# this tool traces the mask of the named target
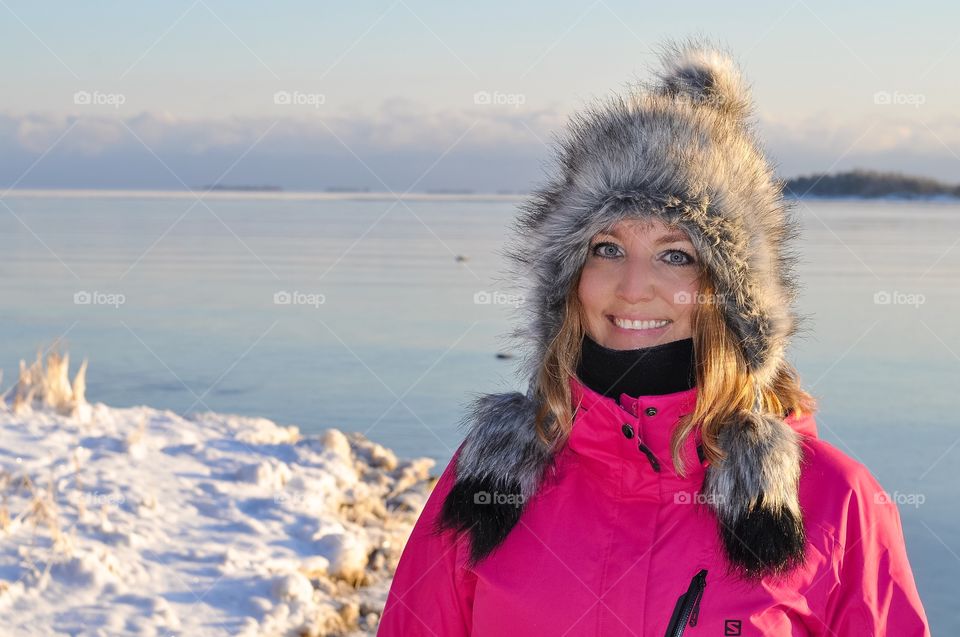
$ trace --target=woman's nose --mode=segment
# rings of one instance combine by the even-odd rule
[[[628,263],[621,271],[617,287],[617,295],[626,302],[635,303],[652,300],[655,296],[657,287],[654,273],[652,268],[640,262]]]

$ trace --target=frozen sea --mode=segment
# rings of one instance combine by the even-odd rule
[[[472,394],[518,388],[513,361],[495,357],[506,348],[510,303],[478,303],[476,298],[499,298],[500,250],[520,198],[508,196],[421,196],[404,199],[351,194],[211,193],[202,201],[175,193],[15,191],[4,197],[0,211],[0,295],[2,302],[0,352],[4,389],[14,382],[19,361],[56,341],[76,362],[89,358],[87,399],[117,408],[145,406],[166,411],[169,421],[207,412],[266,418],[309,435],[332,429],[361,433],[404,458],[428,456],[444,466],[464,433],[456,426]],[[960,369],[960,203],[946,202],[804,200],[795,204],[804,223],[801,312],[810,316],[810,333],[794,343],[790,353],[808,389],[820,400],[819,435],[868,466],[899,503],[909,554],[934,634],[960,634],[960,616],[951,597],[960,566],[960,528],[954,472],[960,461],[960,425],[952,410]]]

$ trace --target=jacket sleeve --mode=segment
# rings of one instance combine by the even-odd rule
[[[464,637],[471,634],[472,612],[476,576],[466,565],[469,547],[467,534],[457,537],[453,529],[435,533],[434,526],[446,496],[453,486],[456,462],[463,445],[461,444],[436,484],[425,505],[402,552],[385,604],[376,635],[380,637]]]
[[[930,637],[930,630],[908,559],[899,513],[895,499],[885,492],[873,476],[864,468],[854,482],[845,517],[844,529],[838,529],[842,546],[838,548],[840,555],[837,577],[838,582],[828,600],[826,623],[828,634],[837,637]]]

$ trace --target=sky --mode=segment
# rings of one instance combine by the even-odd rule
[[[780,3],[636,2],[601,0],[582,2],[425,2],[414,0],[352,3],[173,0],[151,3],[0,0],[0,50],[8,62],[0,111],[0,188],[198,189],[210,185],[273,185],[288,190],[365,189],[398,193],[446,190],[523,193],[536,186],[550,157],[550,142],[573,112],[651,75],[657,46],[668,38],[707,37],[733,52],[752,87],[761,142],[783,177],[860,168],[896,171],[960,184],[960,86],[956,81],[960,51],[957,5],[940,2],[844,4],[799,0]]]

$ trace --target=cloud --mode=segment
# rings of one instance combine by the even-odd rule
[[[63,116],[38,113],[0,116],[0,182],[11,184],[28,171],[20,187],[84,187],[83,179],[90,179],[89,187],[183,187],[170,171],[188,184],[210,183],[243,156],[224,182],[274,183],[286,188],[320,189],[346,184],[382,190],[383,186],[403,190],[424,175],[420,188],[529,189],[538,183],[552,134],[566,123],[567,114],[555,109],[531,109],[505,100],[489,102],[481,98],[459,109],[436,109],[412,99],[394,99],[350,112],[332,112],[305,104],[291,104],[287,110],[278,107],[276,117],[187,118],[161,112],[124,113],[122,108],[99,107]],[[930,117],[921,109],[900,108],[875,111],[853,122],[824,111],[796,121],[764,114],[758,119],[765,149],[772,153],[782,176],[855,167],[891,169],[950,180],[960,149],[960,124],[953,117]],[[44,152],[49,154],[33,168],[29,168]]]
[[[870,112],[853,119],[844,119],[829,113],[822,113],[794,121],[768,116],[762,117],[760,123],[765,147],[778,162],[780,174],[787,177],[816,172],[833,172],[857,168],[895,171],[918,176],[926,176],[952,183],[957,181],[956,161],[960,161],[960,126],[953,117],[901,112]]]
[[[480,148],[538,143],[531,130],[546,136],[548,129],[562,124],[563,118],[555,112],[521,110],[505,107],[476,105],[468,109],[433,111],[421,104],[405,98],[384,101],[375,111],[367,113],[330,114],[293,109],[276,117],[206,119],[177,117],[166,113],[143,112],[130,116],[108,113],[57,116],[34,113],[22,116],[0,115],[0,134],[6,148],[13,144],[25,151],[42,153],[73,123],[75,127],[59,146],[63,149],[83,155],[100,154],[111,149],[139,145],[138,138],[158,152],[173,148],[201,153],[215,149],[234,149],[248,147],[273,125],[268,138],[261,141],[269,148],[303,149],[305,144],[344,145],[360,150],[378,150],[421,151],[444,148],[470,129],[481,132],[460,141],[465,147]]]

